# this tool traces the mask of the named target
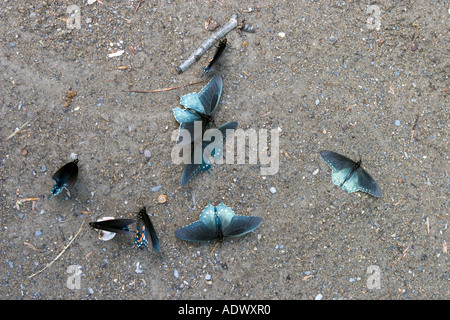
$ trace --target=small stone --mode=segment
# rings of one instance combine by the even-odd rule
[[[205,280],[208,281],[212,280],[211,279],[211,275],[210,274],[206,274],[205,276]]]
[[[287,35],[283,32],[279,32],[278,35],[279,37],[283,38]]]
[[[163,186],[159,185],[151,188],[151,191],[155,192],[159,191],[162,187]]]
[[[41,172],[46,172],[46,167],[47,166],[43,165],[41,167]]]
[[[318,99],[316,99],[315,103],[317,106],[320,102],[320,100]]]
[[[401,124],[400,120],[395,120],[394,123],[398,128],[399,126],[400,128]]]
[[[177,270],[175,268],[174,273],[174,277],[177,278],[179,277],[179,274]]]
[[[270,192],[273,194],[277,192],[275,191],[277,191],[275,187],[271,187],[270,190]]]
[[[150,151],[149,150],[145,150],[144,152],[144,156],[147,158],[151,158],[152,155]]]
[[[320,293],[316,295],[315,300],[322,300],[323,297],[322,294],[320,294]]]
[[[35,236],[39,236],[37,237],[42,236],[42,232],[40,230],[36,230],[35,232]]]
[[[20,153],[22,156],[26,156],[28,153],[28,149],[25,147],[23,147],[20,152]]]

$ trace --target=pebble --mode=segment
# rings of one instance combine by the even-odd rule
[[[175,278],[178,278],[179,276],[179,274],[177,270],[175,268],[174,273]]]
[[[206,274],[205,276],[205,280],[208,281],[212,280],[211,279],[211,275],[210,274]]]
[[[399,126],[400,128],[401,124],[400,120],[395,120],[394,123],[398,128]]]
[[[159,185],[151,188],[151,191],[155,192],[159,191],[162,187],[163,186]]]
[[[150,151],[149,150],[145,150],[144,152],[144,156],[147,158],[151,158],[151,156],[152,156]]]
[[[318,99],[316,99],[315,103],[317,106],[320,102],[320,100]]]
[[[41,167],[41,172],[46,172],[46,167],[47,166],[43,165]]]
[[[39,236],[37,237],[42,236],[42,232],[40,230],[36,230],[35,232],[35,236]]]
[[[276,193],[276,188],[275,187],[271,187],[270,190],[270,191],[272,194]]]
[[[316,295],[315,300],[322,300],[323,297],[322,294],[320,294],[320,293]]]

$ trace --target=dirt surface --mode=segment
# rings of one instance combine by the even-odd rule
[[[450,297],[448,177],[449,78],[449,9],[447,1],[380,1],[379,31],[366,21],[377,13],[367,13],[369,1],[219,1],[96,1],[9,1],[0,3],[0,120],[0,205],[1,209],[0,275],[0,298],[7,299],[446,299]],[[209,16],[225,25],[233,13],[255,28],[255,33],[232,31],[227,35],[228,45],[215,72],[223,75],[223,92],[215,124],[237,121],[241,129],[263,129],[279,131],[279,171],[274,175],[261,175],[260,164],[216,165],[207,173],[198,174],[188,185],[180,187],[183,165],[172,163],[172,132],[179,128],[170,109],[179,106],[179,95],[200,90],[206,82],[158,93],[132,93],[122,91],[168,88],[210,78],[215,73],[199,78],[213,52],[213,48],[181,75],[174,70],[211,34],[204,25]],[[258,230],[243,237],[218,243],[193,244],[176,239],[173,231],[197,219],[208,201],[217,205],[222,200],[238,214],[260,216],[264,220]],[[87,223],[103,216],[133,218],[145,204],[160,238],[161,253],[136,247],[131,239],[120,235],[104,243]],[[323,149],[333,150],[356,160],[361,156],[364,166],[374,177],[384,193],[379,199],[360,192],[349,194],[331,183],[331,171],[318,154]],[[54,182],[51,177],[58,168],[70,161],[71,152],[78,154],[80,174],[69,198],[65,192],[47,201]],[[68,29],[68,6],[77,5],[81,13],[80,28]],[[156,201],[160,194],[168,195],[163,205]],[[72,266],[79,266],[82,274],[77,276]],[[124,53],[115,57],[107,56],[122,49]]]

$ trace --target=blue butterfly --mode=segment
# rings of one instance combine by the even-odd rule
[[[175,231],[175,236],[181,240],[192,241],[208,241],[217,239],[221,240],[226,237],[239,237],[255,230],[260,224],[262,220],[260,217],[235,215],[234,211],[222,203],[215,207],[209,203],[201,213],[199,221],[190,224]]]
[[[69,187],[70,189],[75,183],[77,179],[78,175],[78,159],[75,160],[66,164],[62,167],[56,171],[52,177],[52,179],[56,182],[52,189],[51,193],[48,199],[50,199],[54,196],[59,194],[63,190],[61,189],[65,189],[70,197]]]
[[[321,156],[330,167],[332,170],[332,182],[336,185],[340,186],[346,192],[350,193],[358,191],[362,191],[377,197],[382,197],[382,192],[378,185],[366,170],[361,167],[361,160],[356,162],[344,156],[334,152],[325,150],[319,152]]]
[[[201,151],[202,157],[202,162],[196,162],[195,155],[195,143],[191,143],[191,156],[190,163],[186,163],[183,170],[181,181],[181,185],[185,185],[199,172],[209,171],[211,167],[211,163],[210,159],[206,159],[203,157],[205,149],[213,142],[202,141],[202,147]],[[226,137],[227,129],[236,129],[238,124],[237,122],[231,122],[221,126],[217,129],[222,134],[223,140],[219,146],[211,150],[211,157],[217,159],[223,157],[223,147]]]
[[[221,97],[223,81],[221,75],[215,75],[200,92],[193,92],[180,97],[180,104],[184,106],[184,109],[179,107],[172,109],[175,118],[180,124],[180,130],[188,130],[191,136],[191,144],[194,140],[194,121],[200,121],[202,125],[202,133],[214,123],[213,115]],[[181,143],[181,135],[179,135],[177,143]]]
[[[160,251],[159,242],[157,235],[149,216],[147,212],[145,206],[138,212],[138,217],[136,235],[134,239],[135,244],[140,248],[147,246],[149,237],[151,239],[153,248],[158,252]]]

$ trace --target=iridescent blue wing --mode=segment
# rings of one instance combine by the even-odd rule
[[[216,207],[217,214],[219,217],[221,222],[221,226],[222,230],[226,229],[230,224],[232,220],[235,215],[235,213],[232,209],[221,202],[222,203],[217,206]]]
[[[222,203],[215,207],[221,221],[221,225],[223,237],[237,237],[243,235],[256,229],[261,223],[262,219],[258,217],[253,217],[241,216],[235,215],[235,213],[232,209]]]
[[[55,172],[51,178],[56,182],[52,189],[51,196],[50,194],[49,200],[53,196],[59,194],[63,188],[71,188],[75,183],[77,179],[78,175],[78,159],[75,160],[66,164]]]
[[[160,251],[159,244],[159,240],[150,218],[147,212],[145,206],[138,212],[138,221],[137,225],[136,236],[134,240],[137,246],[140,248],[147,246],[149,237],[151,239],[153,248],[158,252]]]
[[[219,102],[222,91],[222,86],[223,84],[221,75],[215,75],[203,89],[199,92],[198,97],[203,107],[205,114],[210,115],[213,113]]]
[[[354,161],[338,153],[326,150],[320,151],[321,152],[319,153],[324,160],[330,167],[331,169],[335,171],[339,171],[348,169],[352,169],[356,164]]]
[[[195,163],[194,154],[195,148],[193,143],[191,146],[191,161],[189,164],[185,164],[182,175],[181,181],[181,185],[186,185],[197,173],[207,171],[211,168],[210,160],[202,158],[202,163]],[[237,125],[237,122],[230,122],[218,128],[221,131],[224,142],[226,138],[226,129],[236,129]],[[223,150],[223,143],[222,148],[217,150],[214,148],[211,152],[211,156],[217,158],[222,156]],[[203,142],[202,147],[202,156],[204,150],[209,144],[211,142]]]
[[[201,117],[197,114],[192,112],[187,109],[183,109],[179,107],[172,109],[175,119],[181,124],[187,122],[196,121],[201,120]],[[199,104],[201,105],[200,101]]]
[[[218,236],[218,229],[216,224],[215,213],[215,209],[213,205],[209,204],[202,211],[199,221],[197,221],[175,231],[175,236],[180,239],[188,241],[208,241],[216,239]]]
[[[184,106],[187,109],[191,109],[199,113],[205,114],[205,111],[203,106],[200,100],[199,99],[199,95],[197,92],[193,92],[182,96],[180,96],[180,104]]]
[[[223,228],[223,237],[238,237],[246,234],[255,230],[259,226],[262,221],[261,217],[247,216],[243,216],[235,215],[232,219],[229,225],[225,228]]]
[[[238,123],[236,122],[231,122],[218,127],[220,128],[214,128],[221,132],[223,139],[221,144],[217,147],[212,148],[211,151],[211,157],[213,157],[217,159],[222,157],[224,153],[223,152],[225,144],[227,132],[227,130],[233,130],[237,128]],[[205,141],[203,146],[203,150],[209,146],[212,142],[206,141]],[[210,166],[211,162],[209,158],[205,159],[204,158],[204,162]]]
[[[376,197],[380,197],[382,196],[382,192],[378,185],[375,181],[366,170],[361,167],[359,167],[356,171],[354,175],[355,179],[352,179],[356,181],[348,181],[348,182],[353,184],[354,188],[358,191],[362,191]]]
[[[120,234],[132,235],[135,233],[134,232],[129,231],[128,225],[129,225],[135,222],[135,220],[131,219],[113,219],[111,220],[106,220],[102,221],[92,222],[89,223],[93,228],[103,230]]]
[[[216,231],[209,228],[201,221],[197,221],[192,223],[187,226],[180,228],[175,231],[175,236],[181,240],[190,241],[210,241],[216,239],[218,235]]]

